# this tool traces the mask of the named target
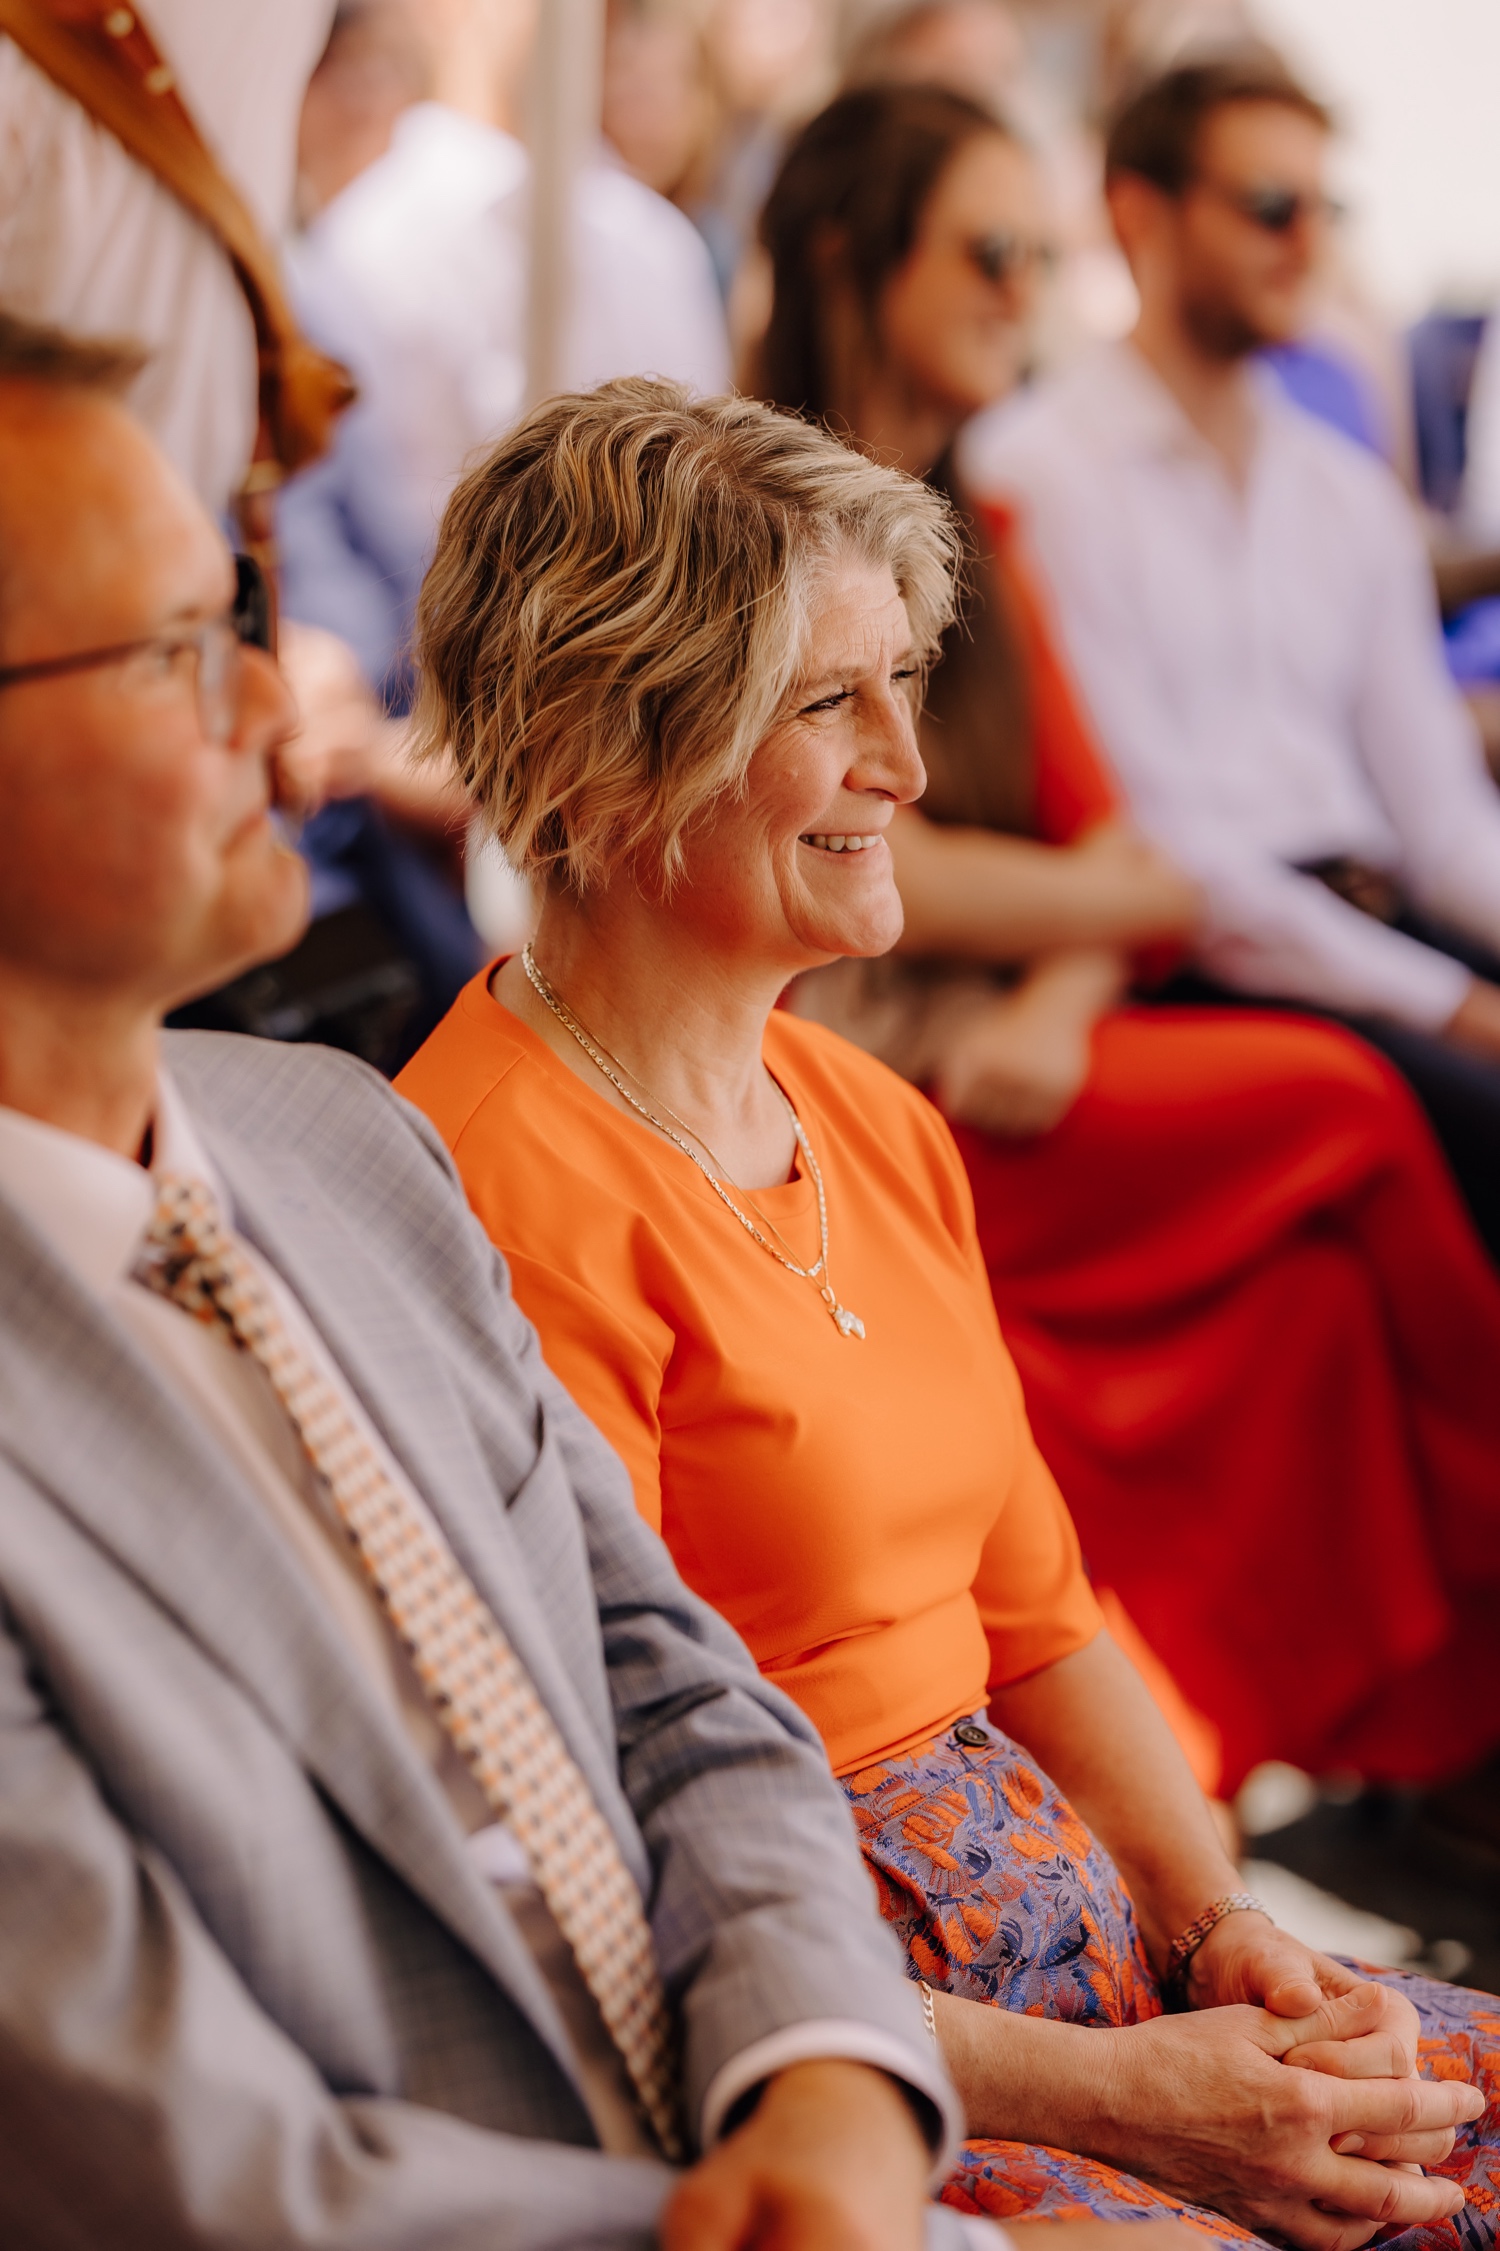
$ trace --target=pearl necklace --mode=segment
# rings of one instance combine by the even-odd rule
[[[815,1188],[819,1220],[820,1254],[812,1267],[801,1265],[771,1241],[727,1192],[719,1175],[725,1170],[706,1143],[658,1097],[650,1095],[655,1108],[683,1128],[680,1135],[634,1095],[619,1074],[628,1069],[593,1036],[556,993],[538,967],[529,941],[522,950],[522,966],[533,989],[631,1109],[689,1158],[752,1239],[793,1275],[813,1282],[841,1336],[863,1339],[867,1333],[862,1318],[839,1303],[828,1276],[829,1237],[826,1198],[822,1173],[804,1128],[785,1092],[773,1078],[772,1084],[788,1115],[800,1153],[804,1157]],[[713,1162],[708,1165],[684,1136],[696,1141]],[[758,1214],[775,1234],[774,1223]]]

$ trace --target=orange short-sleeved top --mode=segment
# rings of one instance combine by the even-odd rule
[[[836,1772],[849,1772],[922,1741],[983,1704],[988,1690],[1084,1646],[1101,1624],[1069,1516],[1026,1423],[1017,1376],[998,1332],[961,1160],[938,1113],[893,1073],[822,1028],[776,1013],[766,1030],[765,1059],[802,1119],[825,1178],[833,1285],[868,1329],[864,1342],[840,1336],[813,1284],[789,1273],[751,1239],[688,1157],[594,1092],[488,991],[489,970],[474,980],[396,1083],[432,1120],[452,1152],[478,1216],[510,1263],[517,1300],[538,1328],[549,1364],[627,1463],[642,1514],[661,1531],[686,1581],[740,1631],[764,1673],[794,1698],[821,1732]],[[796,1177],[753,1196],[804,1265],[817,1257],[817,1200],[800,1163]]]

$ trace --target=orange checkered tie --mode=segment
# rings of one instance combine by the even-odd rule
[[[184,1177],[158,1176],[159,1197],[139,1274],[147,1285],[206,1323],[218,1322],[264,1367],[444,1727],[497,1815],[509,1822],[527,1854],[539,1889],[561,1930],[630,2074],[641,2108],[664,2155],[681,2158],[671,2023],[640,1894],[588,1787],[505,1634],[439,1533],[389,1476],[336,1391],[294,1339],[204,1183]]]

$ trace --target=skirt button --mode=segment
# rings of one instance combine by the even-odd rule
[[[974,1748],[987,1747],[990,1739],[988,1732],[984,1727],[972,1722],[964,1722],[954,1727],[952,1731],[953,1739],[962,1746]]]

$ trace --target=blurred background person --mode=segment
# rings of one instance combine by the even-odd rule
[[[1335,234],[1325,246],[1325,254],[1305,296],[1297,332],[1272,342],[1260,355],[1296,401],[1390,462],[1407,481],[1415,483],[1409,370],[1400,332],[1373,300],[1361,274]],[[1102,22],[1097,62],[1095,207],[1128,285],[1129,269],[1115,242],[1103,194],[1103,144],[1108,122],[1128,98],[1172,67],[1231,55],[1253,44],[1261,27],[1253,0],[1111,0]],[[1123,335],[1134,323],[1134,310],[1118,331]]]
[[[754,244],[757,216],[776,170],[787,135],[824,101],[834,84],[834,21],[832,0],[710,0],[702,19],[707,66],[718,114],[717,129],[684,204],[708,241],[736,337],[753,332],[760,303],[752,278],[741,275]],[[746,308],[736,307],[733,297],[748,279],[750,294]]]
[[[1111,131],[1110,204],[1142,297],[1133,338],[1090,356],[1014,412],[985,415],[965,440],[965,468],[978,489],[1016,502],[1056,603],[1065,642],[1137,816],[1202,881],[1209,906],[1196,963],[1212,987],[1338,1013],[1395,1061],[1422,1098],[1492,1255],[1500,1255],[1500,810],[1474,731],[1442,663],[1429,563],[1407,496],[1377,462],[1293,408],[1255,375],[1255,352],[1297,333],[1326,232],[1327,112],[1266,50],[1171,72],[1125,106]]]
[[[1198,905],[1191,886],[1127,827],[1003,513],[973,508],[953,473],[951,447],[965,417],[1015,384],[1048,234],[1036,166],[984,109],[945,91],[884,88],[842,95],[790,149],[762,222],[775,285],[760,388],[949,492],[962,514],[972,558],[965,613],[945,637],[921,722],[927,793],[889,832],[907,924],[896,957],[811,973],[792,1000],[931,1090],[955,1126],[971,1179],[991,1287],[1043,1452],[1070,1502],[1097,1580],[1115,1595],[1212,1730],[1208,1745],[1167,1691],[1163,1699],[1211,1786],[1215,1742],[1231,1789],[1264,1758],[1423,1782],[1478,1763],[1500,1736],[1483,1619],[1500,1583],[1500,1516],[1493,1499],[1500,1294],[1417,1107],[1396,1076],[1339,1029],[1235,1012],[1121,1006],[1141,948],[1191,933]]]
[[[283,493],[280,524],[288,612],[341,633],[394,709],[404,708],[406,650],[415,595],[447,492],[470,452],[513,422],[526,400],[530,160],[522,143],[497,125],[425,98],[432,67],[412,0],[345,0],[308,94],[299,153],[307,223],[290,251],[296,302],[308,328],[355,371],[362,391],[329,457]],[[560,381],[581,389],[622,373],[660,372],[712,394],[728,384],[727,340],[709,258],[693,226],[671,205],[600,149],[577,181],[576,290]]]
[[[602,94],[602,121],[605,140],[630,171],[654,191],[684,205],[699,187],[702,168],[719,136],[721,117],[700,10],[682,0],[675,7],[646,0],[613,0],[607,15]]]
[[[328,455],[281,492],[278,519],[286,614],[353,651],[387,718],[354,757],[329,756],[304,785],[325,806],[305,835],[328,904],[373,890],[387,915],[398,914],[424,969],[421,1000],[402,1030],[403,1051],[422,1038],[478,963],[483,946],[466,913],[463,798],[406,765],[407,647],[415,597],[447,491],[469,452],[515,419],[527,386],[530,161],[522,143],[493,119],[515,96],[505,83],[519,52],[514,9],[433,18],[412,0],[345,0],[306,94],[298,147],[300,230],[289,249],[294,298],[307,330],[355,372],[361,392]],[[715,392],[729,379],[724,323],[708,255],[690,222],[599,145],[577,181],[573,312],[562,350],[562,380],[585,388],[616,373],[660,371]],[[439,86],[457,95],[456,52],[469,72],[468,114],[430,97]]]
[[[1028,357],[1034,367],[1065,360],[1104,323],[1106,334],[1128,318],[1134,293],[1103,221],[1098,150],[1073,89],[1037,67],[1025,24],[1007,0],[843,0],[840,78],[846,88],[874,85],[943,87],[978,103],[1019,134],[1040,167],[1054,270],[1052,285],[1039,299],[1027,328]]]
[[[848,87],[877,83],[943,85],[964,93],[1001,117],[1011,118],[1023,93],[1027,62],[1026,41],[1018,18],[1005,0],[847,0],[843,11],[842,78]]]

